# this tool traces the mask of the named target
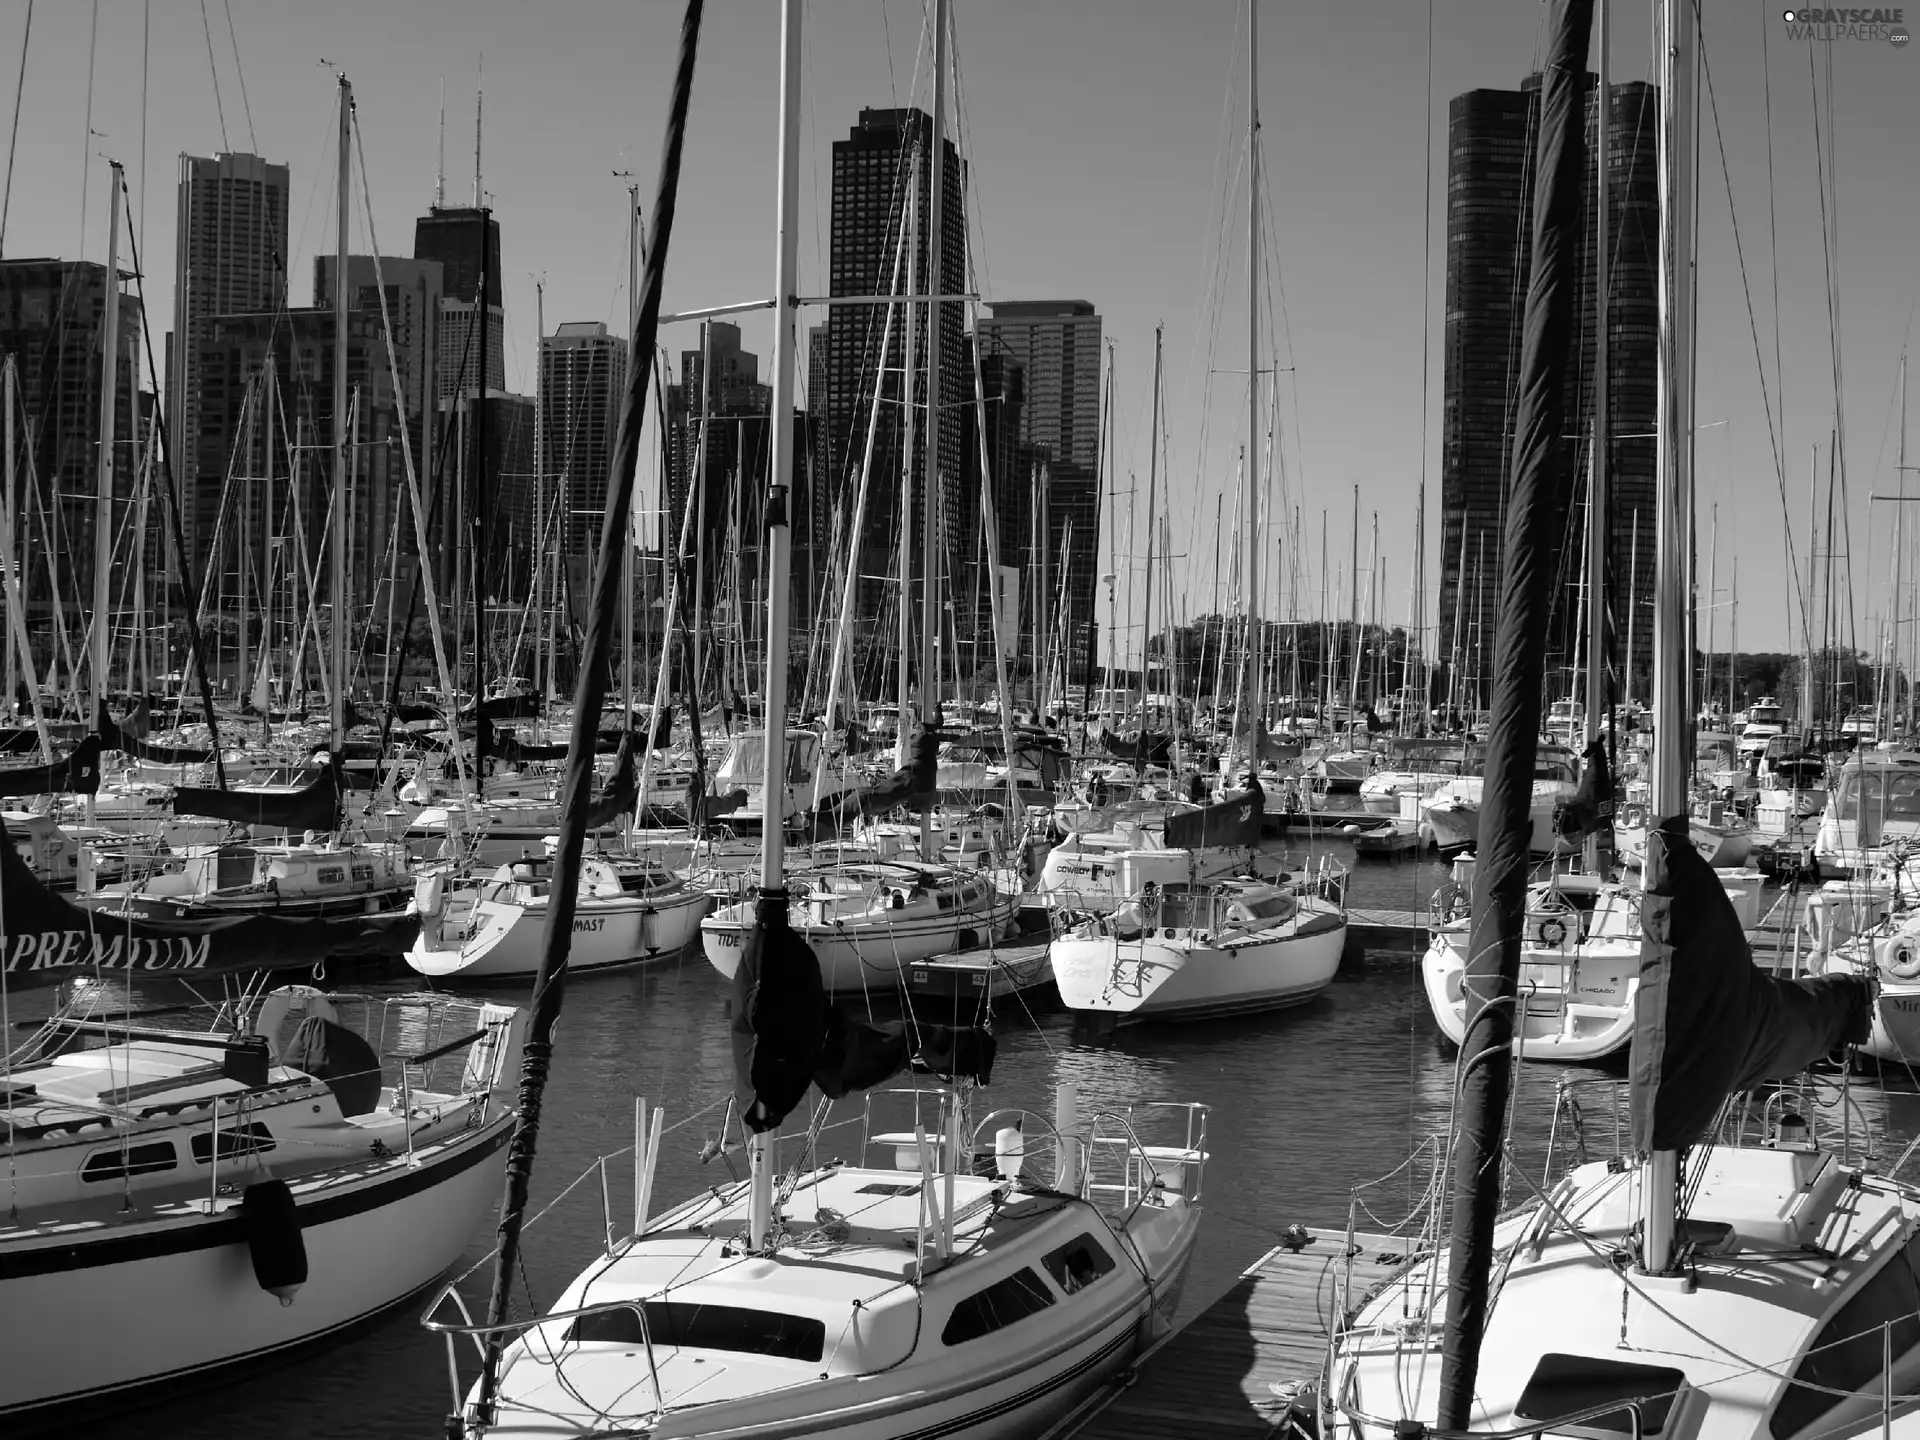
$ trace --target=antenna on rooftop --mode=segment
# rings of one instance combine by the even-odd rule
[[[479,58],[476,87],[476,126],[473,207],[479,209],[483,204],[483,196],[481,176],[481,149],[483,106],[484,55]]]
[[[445,84],[443,76],[440,82],[439,130],[439,144],[434,209],[444,208],[445,193]]]

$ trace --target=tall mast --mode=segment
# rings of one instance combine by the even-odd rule
[[[334,468],[334,492],[330,512],[330,583],[332,611],[330,630],[330,665],[332,670],[330,747],[336,768],[343,758],[346,727],[346,666],[348,615],[345,578],[346,514],[348,479],[347,400],[348,271],[350,203],[350,146],[353,100],[349,79],[343,74],[338,77],[339,107],[336,258],[335,269],[332,409]]]
[[[117,264],[121,210],[121,165],[109,160],[111,198],[104,303],[94,530],[92,649],[89,712],[90,729],[97,732],[104,714],[109,662],[110,592],[118,345],[119,287]],[[89,821],[94,797],[88,796]]]
[[[898,656],[896,764],[903,768],[908,764],[911,742],[912,696],[910,681],[910,658],[912,654],[911,597],[912,520],[914,507],[913,458],[917,433],[915,398],[918,305],[910,300],[905,305],[905,349],[902,363],[901,404],[904,415],[904,446],[902,454],[901,523],[899,538]],[[906,218],[908,258],[907,295],[919,294],[918,237],[920,155],[917,149],[910,155]]]
[[[557,606],[546,602],[546,592],[552,578],[545,562],[550,549],[556,558],[562,553],[556,529],[548,529],[548,506],[546,496],[544,397],[544,278],[536,280],[536,342],[535,407],[533,442],[536,504],[532,539],[535,547],[533,586],[535,604],[542,618],[541,656],[536,662],[537,689],[547,703],[541,709],[548,714],[555,696],[553,669],[553,613]]]
[[[1358,542],[1359,485],[1353,485],[1353,501],[1350,531],[1351,548],[1350,567],[1350,618],[1349,641],[1353,651],[1349,682],[1347,703],[1349,738],[1358,700],[1358,685],[1363,650],[1360,627]]]
[[[793,466],[794,331],[792,310],[797,271],[801,54],[800,36],[801,0],[782,0],[782,64],[775,294],[776,298],[774,351],[771,379],[770,483],[766,511],[767,646],[764,773],[771,778],[785,773],[790,556],[788,504]],[[773,1161],[768,1133],[755,1132],[749,1142],[752,1176],[748,1236],[750,1248],[759,1249],[766,1236],[772,1209]],[[783,913],[787,902],[784,881],[784,831],[778,822],[762,825],[760,906]]]
[[[936,513],[940,492],[940,439],[942,431],[942,351],[944,308],[936,298],[927,301],[927,413],[924,479],[922,490],[922,618],[920,664],[921,715],[924,726],[935,727],[940,722],[936,644],[939,631],[937,522]],[[933,80],[933,112],[928,157],[927,293],[933,297],[947,293],[944,279],[943,213],[948,0],[934,0],[932,50]],[[921,814],[920,855],[927,860],[933,860],[933,816],[930,807]]]
[[[631,503],[622,519],[621,581],[622,667],[623,728],[632,725],[634,697],[634,515]],[[630,311],[628,328],[631,333],[639,313],[640,209],[637,181],[628,184],[628,243]]]
[[[1162,326],[1157,323],[1156,332],[1152,404],[1152,426],[1149,438],[1150,476],[1147,509],[1147,541],[1143,619],[1143,645],[1140,687],[1140,733],[1135,749],[1134,766],[1137,775],[1143,770],[1148,719],[1149,671],[1149,649],[1154,627],[1152,611],[1153,596],[1154,538],[1157,525],[1157,462],[1159,456]]]
[[[1241,582],[1245,619],[1241,694],[1236,708],[1235,741],[1244,744],[1250,784],[1254,783],[1259,771],[1254,710],[1258,688],[1255,652],[1258,557],[1258,527],[1255,521],[1259,476],[1259,341],[1258,291],[1260,274],[1259,209],[1258,0],[1248,0],[1249,157],[1248,162],[1248,426],[1244,472]]]
[[[1595,288],[1597,319],[1595,330],[1594,413],[1590,456],[1585,679],[1584,743],[1588,748],[1601,736],[1606,677],[1606,563],[1609,546],[1611,413],[1610,408],[1609,263],[1610,259],[1609,162],[1610,122],[1608,0],[1596,0],[1597,78],[1594,134]],[[1584,860],[1589,873],[1597,872],[1600,864],[1599,835],[1597,831],[1586,836]]]
[[[1656,508],[1655,653],[1653,709],[1655,739],[1651,812],[1654,825],[1680,816],[1684,834],[1691,742],[1688,690],[1691,669],[1689,584],[1693,387],[1692,211],[1694,16],[1691,0],[1662,0],[1656,57],[1660,72],[1659,182],[1660,252]],[[1672,1150],[1649,1153],[1642,1190],[1643,1266],[1648,1273],[1665,1273],[1672,1259],[1678,1157]],[[1658,831],[1649,835],[1643,885],[1648,892],[1656,891],[1666,873],[1665,840]]]

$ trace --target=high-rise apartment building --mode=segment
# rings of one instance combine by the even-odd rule
[[[664,537],[666,548],[677,552],[687,504],[694,504],[694,528],[689,538],[690,548],[713,558],[724,551],[742,501],[751,500],[751,509],[758,511],[766,474],[771,388],[758,377],[758,356],[742,349],[739,327],[723,321],[710,321],[701,348],[684,351],[681,358],[682,383],[668,388],[669,453]],[[709,604],[720,576],[718,566],[709,564],[704,571]],[[805,492],[805,476],[796,469],[794,488],[796,496]],[[707,389],[705,362],[710,349],[713,384]],[[703,415],[706,419],[704,467],[700,459]],[[694,477],[703,471],[705,484],[695,488]]]
[[[1045,607],[1050,611],[1063,598],[1073,667],[1086,664],[1086,639],[1094,605],[1099,497],[1102,321],[1091,303],[1081,300],[1003,302],[991,304],[977,324],[982,356],[1003,355],[1019,362],[1022,375],[1019,441],[1046,454],[1044,494],[1025,503],[1045,519],[1044,555],[1028,554],[1028,566],[1044,572]],[[1034,484],[1028,477],[1008,476],[1011,485]]]
[[[48,614],[56,583],[65,608],[90,606],[92,596],[102,345],[107,276],[105,265],[50,259],[0,261],[0,352],[16,366],[19,407],[14,416],[17,453],[29,463],[16,466],[13,510],[16,561],[26,557],[23,576],[29,616]],[[116,349],[114,483],[117,518],[130,499],[144,438],[138,382],[142,314],[139,299],[123,292],[119,304]],[[150,563],[157,563],[159,545],[149,543]],[[58,576],[46,561],[58,556]]]
[[[424,492],[434,469],[435,420],[439,407],[440,330],[443,294],[443,265],[440,261],[381,256],[377,265],[373,256],[348,256],[349,308],[380,317],[384,288],[385,314],[392,327],[393,359],[397,367],[415,468]],[[329,308],[333,302],[333,255],[316,257],[313,302],[316,309]]]
[[[1530,275],[1531,210],[1538,117],[1538,77],[1530,77],[1520,91],[1476,90],[1457,96],[1450,104],[1442,480],[1440,654],[1483,700],[1497,613],[1524,301]],[[1611,615],[1617,657],[1630,630],[1635,637],[1632,665],[1643,671],[1651,656],[1650,606],[1653,566],[1657,294],[1657,91],[1640,81],[1611,87],[1608,109],[1610,503],[1603,518],[1609,529]],[[1596,223],[1594,200],[1595,79],[1588,77],[1588,156],[1579,263],[1582,276],[1564,396],[1566,425],[1558,459],[1566,505],[1560,524],[1567,570],[1550,620],[1548,674],[1578,663],[1576,583],[1584,550],[1586,473],[1595,431]]]
[[[541,341],[540,400],[546,473],[555,478],[565,499],[567,518],[561,552],[570,557],[592,557],[597,551],[626,376],[627,342],[599,322],[566,322]]]
[[[202,471],[201,377],[195,367],[217,316],[284,310],[288,299],[287,253],[289,169],[250,154],[224,153],[209,157],[180,156],[177,187],[176,264],[173,329],[168,341],[167,414],[190,563],[197,569],[202,537],[209,536],[220,504],[224,465]]]
[[[897,318],[887,356],[880,353],[888,306],[838,305],[828,310],[823,402],[826,497],[850,514],[876,384],[881,387],[881,411],[871,458],[872,476],[862,535],[848,551],[861,576],[855,643],[871,642],[890,600],[887,582],[871,578],[896,573],[903,502],[911,497],[914,516],[925,516],[925,457],[930,415],[937,434],[945,553],[958,554],[970,543],[978,483],[961,475],[963,402],[973,394],[961,303],[941,304],[941,392],[929,409],[924,385],[929,306],[920,307],[913,355],[906,355],[904,320]],[[942,263],[939,277],[930,274],[931,118],[919,109],[864,109],[846,139],[833,143],[830,294],[839,297],[889,294],[909,190],[917,191],[913,275],[919,294],[964,294],[967,275],[964,168],[951,141],[941,141]],[[913,400],[918,409],[913,454],[905,454],[902,371],[914,375]],[[899,293],[905,293],[909,268],[901,265]],[[915,537],[913,574],[919,570]]]

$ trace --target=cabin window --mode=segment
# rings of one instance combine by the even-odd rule
[[[217,1155],[222,1160],[271,1151],[276,1147],[276,1142],[269,1128],[260,1122],[221,1129],[217,1138]],[[215,1138],[212,1131],[193,1134],[190,1141],[193,1160],[200,1164],[207,1164],[215,1153]]]
[[[1620,1408],[1599,1413],[1579,1422],[1581,1430],[1656,1435],[1664,1430],[1677,1395],[1686,1382],[1683,1370],[1601,1357],[1550,1352],[1541,1356],[1515,1408],[1515,1418],[1527,1421],[1551,1421],[1616,1402]],[[1629,1406],[1637,1406],[1640,1418],[1637,1429]]]
[[[645,1327],[632,1307],[577,1317],[567,1330],[565,1339],[578,1342],[641,1345],[650,1337],[654,1345],[754,1354],[817,1363],[824,1355],[825,1324],[822,1320],[748,1308],[677,1301],[645,1301]]]
[[[1054,1303],[1054,1298],[1041,1279],[1029,1267],[1023,1269],[963,1300],[955,1306],[942,1332],[942,1342],[952,1347],[986,1335],[1040,1312]]]
[[[334,866],[330,867],[320,867],[317,872],[317,881],[322,884],[335,884],[343,882],[345,878],[345,870],[341,867]]]
[[[1898,1358],[1920,1342],[1920,1285],[1916,1284],[1914,1263],[1917,1239],[1870,1278],[1822,1328],[1777,1404],[1769,1429],[1776,1440],[1797,1434],[1828,1413],[1850,1393],[1879,1384],[1884,1354],[1882,1328],[1891,1322],[1892,1353]]]
[[[95,1154],[84,1163],[81,1173],[82,1182],[90,1183],[174,1169],[178,1162],[172,1142],[161,1141],[131,1146],[124,1150],[117,1148]]]
[[[1074,1294],[1114,1270],[1114,1262],[1106,1250],[1089,1234],[1082,1234],[1077,1239],[1050,1252],[1044,1258],[1045,1267],[1065,1293]]]

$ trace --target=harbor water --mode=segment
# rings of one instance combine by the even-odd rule
[[[1431,1020],[1420,988],[1415,941],[1350,957],[1326,994],[1300,1009],[1233,1021],[1128,1028],[1098,1040],[1076,1032],[1072,1016],[1051,1003],[1007,1001],[994,1018],[1000,1047],[991,1087],[976,1098],[976,1114],[1015,1105],[1050,1115],[1055,1086],[1077,1081],[1085,1108],[1120,1109],[1153,1101],[1199,1101],[1211,1107],[1202,1235],[1186,1291],[1188,1306],[1217,1294],[1291,1224],[1344,1226],[1356,1187],[1400,1170],[1361,1194],[1360,1229],[1387,1231],[1419,1202],[1432,1177],[1433,1141],[1446,1130],[1455,1060]],[[604,1155],[631,1145],[635,1096],[665,1107],[668,1133],[655,1185],[656,1210],[731,1176],[727,1156],[701,1161],[732,1080],[728,989],[696,948],[673,962],[577,979],[569,985],[546,1102],[530,1214],[537,1214]],[[348,1338],[213,1387],[162,1398],[86,1428],[91,1440],[267,1436],[280,1440],[437,1436],[451,1403],[444,1343],[417,1326],[424,1296]],[[544,1309],[605,1243],[600,1177],[593,1173],[526,1231],[522,1300]],[[1318,849],[1354,867],[1348,898],[1353,906],[1414,910],[1448,875],[1435,859],[1355,863],[1349,846],[1333,840]],[[1871,1125],[1871,1147],[1889,1162],[1920,1129],[1920,1098],[1910,1077],[1856,1078],[1849,1090],[1857,1135]],[[1600,1072],[1521,1066],[1513,1125],[1515,1153],[1538,1177],[1559,1081]],[[631,1158],[608,1165],[612,1213],[631,1217]],[[857,1129],[822,1137],[821,1158],[856,1159]],[[1588,1139],[1611,1154],[1604,1103],[1588,1111]],[[473,1236],[464,1265],[480,1260],[492,1246],[491,1226]],[[159,986],[141,988],[136,1004],[163,1003],[178,996]],[[12,1006],[15,1023],[45,1010],[21,997]],[[165,1305],[166,1296],[125,1296],[126,1305]],[[474,1378],[472,1349],[461,1353],[463,1382]],[[464,1287],[469,1296],[485,1296],[485,1272]],[[524,987],[488,997],[525,1004]],[[1304,861],[1301,843],[1268,842]]]

